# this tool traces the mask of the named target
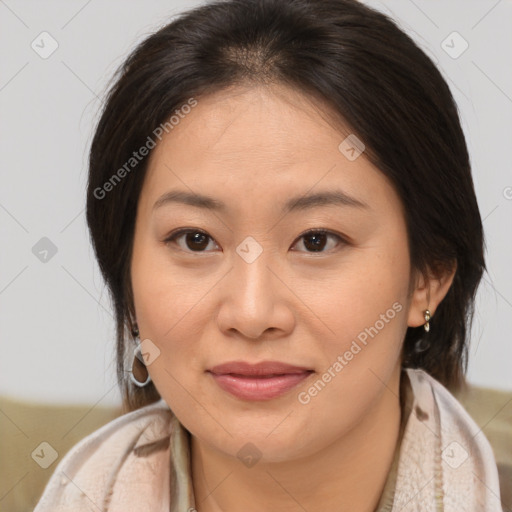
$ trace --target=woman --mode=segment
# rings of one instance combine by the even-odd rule
[[[452,511],[501,511],[496,463],[488,441],[451,393],[464,386],[469,328],[476,290],[484,268],[482,225],[472,181],[466,144],[450,89],[430,60],[389,18],[353,0],[229,0],[209,3],[183,14],[141,43],[122,66],[110,91],[91,146],[86,216],[99,265],[112,295],[117,321],[118,377],[126,413],[84,439],[58,465],[35,511],[86,510],[259,511],[263,510]]]

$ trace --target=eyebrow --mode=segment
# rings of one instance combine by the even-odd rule
[[[370,209],[368,204],[360,200],[355,198],[340,190],[324,191],[307,195],[292,198],[285,203],[283,207],[283,212],[287,213],[295,211],[302,211],[321,206],[347,206],[365,209]],[[185,204],[196,207],[225,213],[228,210],[226,204],[219,200],[205,195],[177,190],[173,190],[162,195],[153,205],[153,211],[165,205],[176,203]]]

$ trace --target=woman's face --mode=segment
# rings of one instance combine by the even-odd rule
[[[198,103],[162,139],[152,153],[138,206],[131,271],[136,318],[148,354],[148,370],[159,392],[184,426],[210,448],[234,457],[251,442],[268,461],[288,460],[318,452],[349,432],[384,403],[391,403],[391,390],[397,387],[402,343],[408,325],[421,325],[421,312],[411,307],[409,254],[404,216],[399,198],[386,178],[348,141],[303,96],[276,85],[271,89],[234,89],[198,99]],[[278,361],[310,371],[271,379],[227,376],[215,377],[209,370],[220,364],[234,361]],[[188,201],[161,199],[171,192],[189,196],[207,196],[215,207],[205,207]],[[223,388],[223,384],[243,389],[237,394]],[[189,234],[171,235],[180,230],[189,230]],[[333,199],[322,202],[316,195]]]

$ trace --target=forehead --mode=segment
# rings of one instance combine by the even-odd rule
[[[317,188],[337,188],[341,185],[347,193],[361,197],[381,191],[387,179],[362,155],[355,160],[349,160],[341,153],[339,146],[350,133],[321,102],[283,86],[232,88],[211,95],[197,98],[197,103],[161,140],[151,154],[143,189],[144,198],[150,197],[154,202],[165,190],[178,188],[225,198],[227,203],[252,199],[286,199],[282,196],[296,196]]]

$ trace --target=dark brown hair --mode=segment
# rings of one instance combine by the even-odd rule
[[[134,352],[128,349],[134,315],[130,276],[131,255],[137,205],[149,157],[145,157],[131,172],[119,173],[114,183],[112,177],[133,155],[174,112],[190,100],[236,85],[283,84],[329,105],[331,110],[366,145],[365,156],[389,178],[403,202],[412,267],[424,273],[458,265],[452,285],[431,321],[431,330],[427,335],[422,327],[408,328],[405,339],[403,365],[422,368],[453,391],[461,388],[467,365],[467,336],[472,320],[476,290],[485,268],[483,230],[472,180],[468,152],[455,103],[448,86],[431,60],[390,18],[354,0],[216,0],[181,14],[138,45],[115,74],[91,145],[87,201],[87,220],[96,256],[114,304],[117,334],[117,373],[125,410],[136,409],[161,398],[153,383],[138,389],[127,378],[125,359]],[[417,346],[426,336],[430,344],[428,350],[418,351]]]

